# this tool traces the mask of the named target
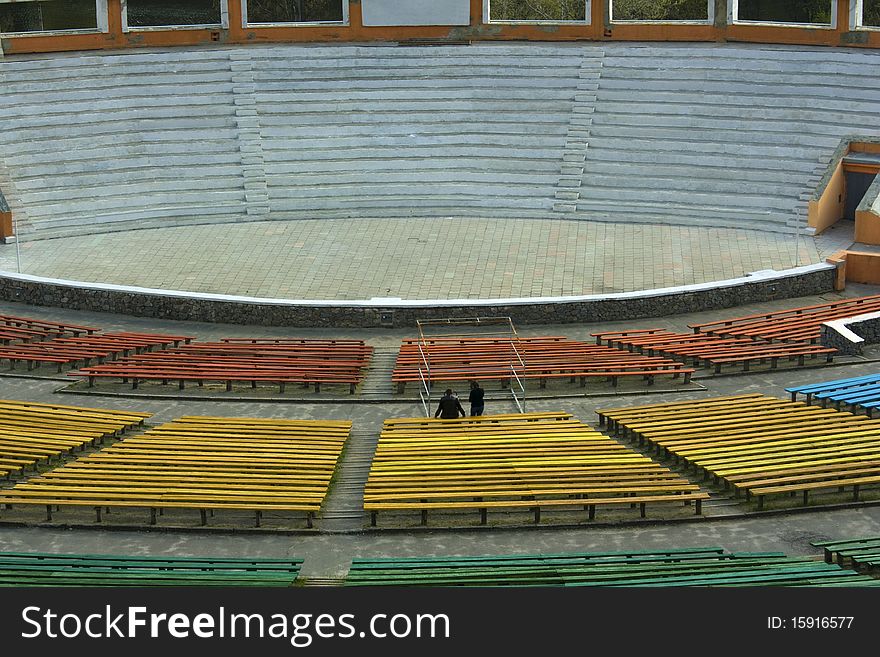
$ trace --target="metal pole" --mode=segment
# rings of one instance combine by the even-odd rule
[[[12,214],[13,230],[13,234],[15,241],[16,249],[17,271],[20,275],[22,272],[21,259],[20,244],[19,233],[17,227],[17,218],[16,220],[17,213],[13,212]]]

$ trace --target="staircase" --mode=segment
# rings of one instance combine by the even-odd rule
[[[322,531],[339,532],[360,530],[364,527],[363,493],[380,433],[381,426],[371,429],[353,429],[343,454],[338,463],[336,472],[321,511],[320,527]],[[364,422],[359,422],[358,427],[363,426]]]
[[[395,392],[395,387],[391,381],[391,377],[398,353],[397,348],[375,348],[364,380],[359,391],[359,399],[366,401],[386,401],[392,399]]]

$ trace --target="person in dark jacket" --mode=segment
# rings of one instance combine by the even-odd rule
[[[472,381],[469,397],[469,401],[471,405],[470,410],[471,417],[483,415],[484,407],[484,389],[480,386],[478,381]]]
[[[459,401],[458,397],[456,397],[451,389],[447,389],[444,396],[439,401],[439,405],[434,417],[437,418],[438,416],[442,419],[456,419],[460,416],[465,418],[466,414]]]

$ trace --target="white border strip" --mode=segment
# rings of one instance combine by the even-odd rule
[[[474,299],[405,300],[398,298],[385,298],[375,297],[369,300],[323,300],[279,299],[168,290],[102,283],[93,283],[43,277],[4,271],[0,271],[0,281],[8,285],[12,281],[18,281],[98,291],[115,292],[148,296],[258,305],[313,307],[379,308],[383,309],[439,307],[562,304],[650,298],[737,287],[742,285],[761,282],[770,282],[836,268],[833,264],[819,263],[780,271],[772,270],[763,270],[738,278],[712,282],[613,294],[601,294],[577,296]]]
[[[860,346],[866,341],[849,327],[848,325],[878,319],[880,319],[880,312],[873,312],[835,320],[824,322],[823,326],[835,331],[841,337],[856,345]]]

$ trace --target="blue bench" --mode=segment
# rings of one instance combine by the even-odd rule
[[[880,384],[880,374],[875,374],[863,376],[829,381],[817,384],[788,388],[784,389],[791,394],[791,401],[796,401],[798,394],[803,394],[806,398],[807,403],[810,403],[812,396],[827,393],[874,384]]]

